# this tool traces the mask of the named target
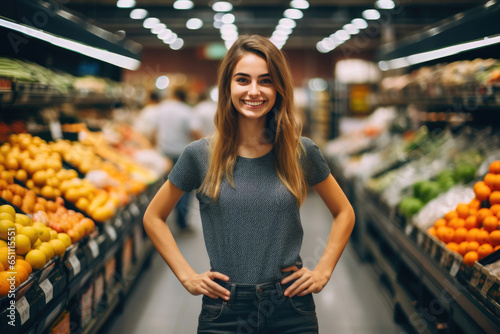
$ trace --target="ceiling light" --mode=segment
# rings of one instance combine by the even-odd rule
[[[327,53],[332,50],[327,50],[323,45],[322,41],[319,41],[316,45],[317,50],[322,53]]]
[[[359,29],[353,24],[347,24],[343,26],[343,30],[344,30],[351,35],[354,35],[359,33]]]
[[[382,9],[393,9],[395,6],[394,2],[391,0],[377,0],[375,4],[376,7]]]
[[[236,39],[238,36],[238,32],[236,31],[228,31],[226,32],[221,32],[221,38],[225,40],[232,39]]]
[[[166,44],[170,44],[174,42],[177,38],[178,37],[176,33],[172,33],[171,35],[164,39],[163,40],[164,43]]]
[[[281,25],[292,29],[296,27],[296,22],[293,20],[289,18],[282,18],[281,20],[280,18],[279,25]]]
[[[149,29],[153,28],[156,24],[160,23],[160,20],[156,18],[152,17],[148,17],[150,18],[145,19],[143,23],[143,27]]]
[[[287,9],[286,11],[285,9],[284,15],[286,18],[293,19],[301,19],[303,16],[303,12],[298,9]]]
[[[289,35],[294,31],[290,28],[284,27],[285,26],[278,25],[275,29],[276,31],[280,31],[288,35]]]
[[[158,34],[157,37],[162,40],[164,40],[168,38],[172,35],[173,35],[173,32],[169,29],[165,29],[165,30]]]
[[[170,43],[170,48],[174,50],[178,50],[182,48],[184,44],[184,40],[181,38],[177,38],[171,45]]]
[[[277,41],[282,42],[283,42],[287,41],[289,36],[285,34],[280,34],[275,31],[272,35],[272,38]]]
[[[137,8],[135,9],[133,9],[130,13],[130,18],[135,19],[144,19],[148,14],[148,13],[145,9]]]
[[[344,30],[339,30],[333,35],[340,41],[345,41],[350,39],[350,35]]]
[[[309,4],[308,1],[304,0],[293,0],[290,2],[290,6],[293,8],[300,9],[305,9],[309,8]]]
[[[212,9],[217,12],[227,12],[233,9],[233,5],[229,2],[225,1],[217,1],[212,5]]]
[[[193,8],[194,4],[191,0],[178,0],[174,2],[173,7],[174,9],[181,10],[187,10]]]
[[[168,77],[163,75],[163,76],[158,77],[156,81],[156,87],[159,89],[164,89],[168,87],[169,83],[169,79]]]
[[[359,18],[357,18],[350,21],[359,29],[364,29],[368,27],[368,26],[367,22],[363,19]]]
[[[233,44],[234,44],[235,40],[231,40],[233,41],[225,41],[225,45],[228,50],[230,49]]]
[[[236,26],[237,25],[231,24],[224,24],[220,29],[221,33],[223,32],[236,31],[238,30]]]
[[[151,30],[151,32],[154,34],[158,34],[166,30],[166,25],[162,23],[157,23]]]
[[[225,24],[221,21],[214,21],[213,26],[215,27],[213,28],[219,29]]]
[[[188,29],[195,30],[199,29],[203,26],[203,22],[201,19],[197,18],[191,18],[186,22],[186,26]]]
[[[220,22],[222,22],[222,18],[223,18],[225,14],[223,13],[217,13],[215,14],[214,15],[214,20]]]
[[[380,18],[380,14],[377,10],[373,9],[369,9],[362,12],[362,16],[367,20],[376,20]]]
[[[229,24],[234,23],[235,19],[235,16],[232,14],[228,13],[223,15],[221,21],[226,24]]]
[[[116,6],[119,8],[131,8],[135,6],[135,0],[118,0]]]

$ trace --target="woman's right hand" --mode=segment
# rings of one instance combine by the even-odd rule
[[[219,279],[223,281],[229,281],[229,277],[221,273],[217,272],[208,271],[201,274],[196,274],[190,277],[183,282],[182,283],[185,288],[193,295],[198,295],[202,294],[214,299],[222,298],[225,300],[229,300],[230,292],[213,280],[215,279]]]

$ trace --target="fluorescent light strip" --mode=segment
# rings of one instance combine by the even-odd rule
[[[388,70],[397,69],[426,62],[437,59],[457,54],[463,52],[495,44],[500,43],[500,34],[493,37],[485,37],[484,39],[463,43],[431,51],[416,54],[385,61],[379,61],[379,67],[383,70]]]
[[[140,61],[132,58],[121,55],[105,50],[90,46],[64,38],[39,30],[23,25],[9,21],[0,18],[0,26],[6,27],[24,34],[50,43],[59,47],[83,54],[83,55],[103,61],[117,66],[131,70],[136,70],[140,65]]]

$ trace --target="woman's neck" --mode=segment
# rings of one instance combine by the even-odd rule
[[[240,118],[238,124],[238,143],[237,154],[242,157],[253,158],[262,156],[268,153],[272,148],[272,143],[268,141],[265,131],[265,118],[261,119],[252,119]]]

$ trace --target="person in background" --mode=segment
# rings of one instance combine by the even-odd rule
[[[186,103],[186,93],[181,87],[177,87],[172,90],[171,96],[158,105],[157,116],[154,122],[154,130],[158,148],[162,154],[171,159],[175,167],[175,165],[185,147],[194,140],[197,140],[201,138],[200,128],[198,120],[191,107]],[[176,221],[181,233],[193,233],[192,228],[188,225],[187,216],[188,218],[190,195],[187,191],[178,202],[176,206]]]
[[[152,143],[152,146],[156,146],[155,145],[156,138],[153,136],[157,114],[158,108],[160,101],[160,95],[156,92],[151,92],[149,96],[149,100],[140,112],[134,124],[134,129],[138,131]]]
[[[215,129],[214,118],[216,111],[217,107],[217,103],[210,98],[210,91],[208,90],[200,94],[199,101],[194,108],[195,113],[199,119],[201,130],[201,137],[209,137],[214,133]]]
[[[320,292],[328,282],[352,232],[355,217],[350,203],[331,174],[328,166],[319,149],[312,140],[301,136],[301,128],[295,111],[292,75],[283,53],[268,39],[257,35],[243,35],[233,44],[220,64],[218,78],[219,95],[217,112],[215,118],[216,130],[214,136],[196,141],[187,146],[165,183],[152,200],[144,215],[144,227],[155,247],[185,288],[193,295],[203,295],[201,312],[198,321],[198,333],[252,333],[309,334],[318,333],[318,323],[312,294]],[[200,207],[205,243],[210,261],[210,269],[201,273],[196,272],[182,255],[164,220],[182,194],[196,189]],[[305,267],[300,256],[303,232],[299,209],[307,194],[309,186],[317,192],[334,217],[325,249],[314,269]]]

